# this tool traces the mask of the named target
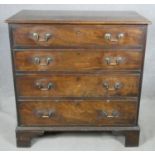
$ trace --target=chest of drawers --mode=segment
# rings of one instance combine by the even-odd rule
[[[47,131],[53,132],[64,131],[84,131],[82,132],[95,131],[100,132],[105,131],[120,132],[125,135],[125,142],[126,146],[137,146],[139,142],[139,134],[138,117],[143,69],[147,26],[149,22],[148,20],[134,12],[91,12],[87,11],[83,12],[65,11],[21,11],[7,20],[9,24],[12,60],[16,101],[18,124],[16,131],[17,141],[17,146],[22,147],[30,146],[31,139],[35,137],[43,134]]]

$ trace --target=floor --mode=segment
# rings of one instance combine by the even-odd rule
[[[15,134],[16,120],[16,116],[8,113],[2,112],[0,112],[0,150],[76,150],[74,151],[81,150],[155,150],[155,118],[154,111],[155,107],[154,100],[152,99],[142,99],[141,101],[140,114],[139,122],[141,130],[140,139],[140,143],[139,147],[127,147],[129,148],[124,147],[124,137],[122,136],[115,136],[109,133],[62,133],[47,135],[44,136],[33,140],[31,148],[17,148],[16,145]],[[13,100],[8,97],[8,102],[9,100]]]

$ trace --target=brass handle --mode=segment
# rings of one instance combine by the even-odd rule
[[[102,118],[113,118],[121,116],[119,115],[121,114],[117,111],[113,110],[110,114],[110,111],[109,113],[105,111],[101,111],[99,112],[99,116]]]
[[[39,34],[37,33],[32,33],[33,39],[36,41],[40,40],[39,39]]]
[[[54,59],[51,57],[39,58],[41,57],[34,57],[33,60],[34,64],[36,64],[42,66],[46,66],[50,64]]]
[[[110,57],[105,57],[105,59],[104,59],[107,65],[114,66],[121,64],[123,62],[123,58],[121,57],[112,57],[114,58]]]
[[[39,89],[43,91],[47,91],[54,88],[54,84],[51,82],[47,82],[47,81],[43,79],[44,80],[38,80],[35,82],[35,86]]]
[[[43,110],[35,110],[34,112],[37,117],[42,118],[51,118],[55,116],[56,114],[55,110],[53,109],[48,110],[50,109],[45,109]]]
[[[116,111],[112,111],[112,116],[115,117],[120,117],[120,112]]]
[[[122,87],[122,83],[120,82],[116,82],[114,85],[115,90],[121,89]]]
[[[124,38],[124,33],[119,33],[116,38],[112,37],[112,34],[110,33],[105,33],[104,38],[105,40],[113,42],[117,42],[121,39]]]
[[[47,42],[51,37],[52,36],[51,33],[47,33],[43,35],[45,36],[42,38],[40,37],[38,33],[34,32],[33,34],[32,32],[32,36],[35,41],[43,42]]]
[[[123,86],[124,85],[120,82],[115,82],[114,85],[110,86],[109,82],[105,81],[104,83],[103,81],[103,86],[106,90],[111,91],[115,91],[121,89]]]

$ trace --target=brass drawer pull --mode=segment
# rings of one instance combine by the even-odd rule
[[[124,38],[124,33],[120,33],[115,37],[117,38],[112,37],[112,34],[110,33],[105,33],[104,38],[105,40],[113,42],[117,42],[123,38]]]
[[[47,42],[51,37],[52,35],[49,33],[45,33],[43,38],[40,37],[38,33],[34,32],[33,34],[32,32],[32,36],[35,41],[43,42]]]
[[[37,80],[35,83],[35,86],[39,89],[43,91],[47,91],[54,88],[54,84],[51,82],[47,82],[46,80],[42,79],[41,80]]]
[[[123,62],[124,58],[123,58],[119,56],[120,57],[112,57],[114,58],[110,57],[105,57],[105,59],[104,59],[107,65],[115,66],[121,64]]]
[[[33,60],[34,64],[36,64],[42,66],[46,66],[50,64],[52,62],[53,62],[54,59],[51,57],[39,58],[41,57],[34,57]]]
[[[37,117],[42,118],[51,118],[55,117],[56,113],[55,110],[51,109],[50,110],[46,109],[44,110],[37,110],[34,112]]]
[[[120,117],[120,113],[117,111],[113,111],[110,113],[109,113],[105,111],[100,111],[99,114],[101,118],[113,118]]]
[[[109,82],[105,81],[104,83],[103,81],[103,87],[109,91],[113,91],[121,89],[123,86],[124,85],[120,82],[115,82],[113,86],[110,86]]]

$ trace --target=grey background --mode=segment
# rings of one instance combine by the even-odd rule
[[[0,5],[0,150],[155,150],[155,102],[155,65],[155,9],[155,5]],[[31,148],[27,149],[22,149],[16,148],[15,136],[16,118],[16,114],[12,75],[11,65],[10,52],[8,32],[8,28],[6,23],[4,23],[4,20],[22,9],[54,10],[132,10],[136,11],[147,18],[152,21],[152,25],[149,25],[148,30],[148,36],[146,52],[144,74],[142,94],[141,102],[140,111],[139,123],[141,128],[140,146],[136,148],[124,148],[124,138],[121,136],[113,136],[109,134],[105,133],[94,134],[90,133],[86,134],[67,134],[63,133],[40,138],[35,141]]]

